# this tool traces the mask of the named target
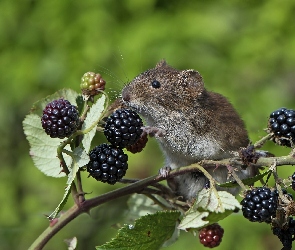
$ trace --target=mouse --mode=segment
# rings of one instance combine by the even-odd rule
[[[165,159],[165,166],[173,170],[185,166],[205,160],[218,160],[233,157],[232,152],[249,145],[249,137],[243,121],[233,106],[226,97],[220,94],[206,90],[202,76],[198,71],[192,69],[180,70],[171,67],[165,60],[161,60],[155,67],[147,70],[137,76],[122,89],[122,101],[124,105],[140,114],[145,121],[149,132],[154,134],[159,144]],[[185,200],[191,200],[195,198],[197,193],[203,189],[208,187],[208,180],[203,173],[199,172],[187,173],[167,180],[169,185],[177,195],[181,197]],[[228,170],[226,166],[218,166],[216,167],[207,167],[206,170],[218,183],[223,183],[234,179],[228,175]],[[255,175],[255,170],[248,168],[244,169],[238,168],[235,172],[241,180]],[[239,192],[239,188],[217,188],[220,190],[225,190],[235,195]]]

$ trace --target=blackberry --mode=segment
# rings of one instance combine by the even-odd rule
[[[283,245],[283,249],[286,250],[291,250],[292,248],[292,241],[294,241],[295,227],[295,221],[294,219],[290,217],[289,220],[288,224],[287,226],[283,228],[277,227],[272,228],[272,230],[273,234],[277,236],[280,240]]]
[[[292,181],[291,186],[294,191],[295,191],[295,171],[291,177]]]
[[[82,91],[83,94],[86,95],[93,96],[98,94],[99,92],[100,91],[105,89],[105,85],[106,83],[104,79],[102,78],[100,74],[97,74],[93,72],[86,72],[81,79],[81,82],[80,87]]]
[[[62,99],[55,100],[47,104],[43,111],[43,115],[41,119],[42,126],[45,131],[50,137],[54,138],[58,138],[62,139],[70,136],[76,131],[79,124],[79,116],[78,112],[77,107],[73,106],[69,101]]]
[[[219,246],[222,240],[223,234],[224,234],[224,230],[219,224],[215,223],[214,224],[207,226],[203,228],[199,231],[199,235],[200,243],[204,245],[206,247],[213,248]]]
[[[148,143],[148,138],[146,133],[142,133],[142,134],[138,140],[133,144],[126,147],[126,149],[130,152],[134,154],[137,153],[141,152],[146,145],[147,141]]]
[[[284,146],[291,147],[295,142],[295,111],[291,109],[281,108],[271,113],[269,118],[268,125],[269,131],[274,133],[274,136],[273,141],[278,144]]]
[[[118,181],[125,175],[128,168],[128,156],[119,148],[104,143],[98,146],[91,150],[89,154],[90,160],[87,166],[87,170],[91,176],[97,180],[102,182],[106,182],[109,184],[114,184]]]
[[[272,191],[268,188],[264,187],[259,187],[261,188],[256,188],[252,190],[248,190],[244,199],[241,201],[243,216],[249,220],[253,222],[263,222],[270,223],[271,221],[271,216],[275,216],[278,202],[278,196],[276,192]]]
[[[141,128],[143,124],[141,119],[137,113],[129,109],[118,109],[111,114],[107,119],[104,128],[104,133],[108,141],[113,145],[121,148],[125,148],[127,146],[134,144],[140,137],[143,131]]]

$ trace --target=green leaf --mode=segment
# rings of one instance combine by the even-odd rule
[[[73,157],[73,162],[76,166],[77,164],[77,168],[80,168],[84,166],[88,163],[90,159],[87,153],[84,149],[80,147],[76,147],[73,151],[72,153]]]
[[[262,178],[272,172],[271,171],[271,170],[268,169],[268,170],[253,177],[249,178],[248,178],[241,180],[245,185],[252,185],[257,181],[261,180]],[[223,184],[218,184],[219,188],[220,187],[230,188],[239,186],[239,184],[235,181],[230,181],[232,182],[221,183]]]
[[[92,106],[87,114],[87,116],[82,126],[82,130],[88,129],[89,128],[95,123],[97,123],[104,109],[105,97],[105,95],[102,95]],[[95,125],[88,133],[84,135],[82,142],[84,149],[88,152],[91,146],[91,142],[94,136],[96,131],[97,125]]]
[[[233,195],[225,191],[218,191],[217,194],[209,189],[204,189],[199,192],[196,200],[193,206],[197,208],[201,207],[202,208],[211,212],[222,213],[226,210],[234,210],[241,207],[240,203],[239,203]]]
[[[31,109],[31,113],[33,113],[39,115],[41,118],[43,111],[43,110],[48,103],[54,100],[61,98],[63,98],[69,101],[72,105],[76,106],[81,105],[81,102],[79,100],[77,103],[77,100],[81,99],[81,97],[78,93],[71,89],[61,89],[53,94],[46,97],[34,103]]]
[[[67,184],[69,185],[72,183],[76,176],[77,171],[78,173],[79,168],[81,168],[86,165],[89,161],[90,160],[88,154],[80,147],[76,147],[71,154],[71,155],[73,159],[70,172],[68,176]]]
[[[24,132],[28,141],[30,145],[30,154],[36,167],[45,174],[52,177],[61,177],[65,176],[65,173],[61,172],[62,170],[59,159],[57,157],[57,148],[63,140],[56,138],[52,138],[46,134],[42,127],[41,123],[41,119],[38,115],[34,114],[29,114],[24,118],[23,124]],[[69,166],[71,162],[71,158],[65,155],[65,160],[67,165]]]
[[[191,228],[201,228],[206,225],[209,224],[209,221],[205,219],[209,216],[209,212],[205,212],[204,210],[203,212],[196,210],[198,211],[189,210],[185,215],[181,221],[178,227],[178,229],[185,230],[187,230]]]
[[[180,235],[180,230],[178,228],[178,224],[177,222],[175,226],[174,233],[172,235],[168,240],[163,243],[162,247],[167,247],[171,245],[177,241]]]
[[[229,193],[225,191],[213,192],[213,189],[202,189],[198,194],[195,202],[191,208],[186,212],[178,228],[183,230],[187,230],[191,228],[199,229],[203,227],[208,224],[211,224],[223,219],[228,216],[237,208],[241,208],[240,203],[236,200],[234,196]]]
[[[173,234],[177,220],[180,216],[180,212],[176,211],[162,211],[154,214],[147,215],[137,220],[134,225],[126,225],[120,229],[117,236],[109,242],[101,246],[96,247],[97,250],[150,250],[155,250],[161,248],[164,242],[168,240]]]
[[[71,189],[71,184],[70,184],[66,186],[64,195],[61,202],[58,205],[54,211],[49,217],[53,219],[54,218],[55,218],[62,209],[66,203],[69,196],[71,192],[70,193]]]
[[[153,200],[144,195],[140,194],[134,194],[128,199],[127,203],[128,207],[129,208],[124,217],[125,217],[125,222],[127,223],[131,223],[133,222],[140,217],[144,216],[148,214],[152,214],[162,210],[162,207],[157,204],[155,204]],[[169,207],[169,205],[164,199],[159,196],[154,195],[156,198],[166,206]]]
[[[160,205],[156,204],[153,200],[146,196],[141,194],[134,194],[128,199],[127,204],[129,209],[128,210],[125,214],[124,218],[124,222],[127,223],[132,223],[137,219],[148,214],[153,214],[159,211],[162,211],[163,209]],[[180,230],[176,227],[175,226],[175,230],[171,238],[162,245],[166,247],[172,244],[178,239]],[[154,195],[157,200],[167,207],[171,207],[167,201],[161,197],[157,195]]]
[[[85,151],[82,148],[78,147],[76,148],[75,148],[73,152],[70,152],[73,159],[70,172],[68,176],[67,185],[64,195],[62,199],[62,200],[54,211],[50,216],[51,218],[55,218],[58,214],[63,208],[67,201],[68,197],[70,193],[70,188],[74,180],[79,169],[80,168],[86,165],[89,161],[89,157]]]

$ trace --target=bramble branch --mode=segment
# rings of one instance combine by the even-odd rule
[[[205,169],[209,167],[224,166],[230,166],[234,167],[241,166],[244,164],[236,157],[234,158],[230,158],[217,161],[205,160],[197,164],[173,170],[165,177],[158,175],[153,176],[140,180],[135,180],[129,181],[129,185],[88,200],[82,200],[60,216],[57,221],[53,226],[49,226],[34,242],[29,249],[36,249],[34,250],[42,249],[51,238],[65,226],[74,219],[83,213],[88,213],[91,209],[114,199],[135,193],[140,193],[149,186],[160,187],[161,191],[167,191],[167,187],[163,188],[158,182],[181,175],[186,173],[200,171],[207,173]],[[257,162],[252,164],[253,166],[260,167],[271,167],[275,161],[276,166],[291,165],[295,165],[294,151],[288,155],[279,157],[262,157],[257,160]],[[206,176],[214,184],[215,182],[211,176]],[[171,195],[171,190],[169,190],[169,195]]]

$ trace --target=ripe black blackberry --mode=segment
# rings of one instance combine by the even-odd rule
[[[143,124],[141,119],[137,113],[129,109],[118,109],[109,116],[106,121],[104,128],[104,133],[108,141],[113,145],[122,148],[124,148],[135,143],[139,139],[141,135],[143,130],[141,128]]]
[[[295,171],[291,177],[292,181],[291,186],[294,191],[295,191]]]
[[[86,95],[93,96],[98,94],[99,92],[100,91],[105,89],[105,85],[106,83],[105,81],[100,74],[92,72],[87,72],[82,76],[81,81],[80,87],[82,91],[83,94]]]
[[[283,228],[277,227],[272,228],[272,230],[273,234],[277,236],[279,238],[283,245],[283,249],[286,250],[291,250],[292,248],[292,242],[294,241],[295,227],[295,221],[294,219],[290,217],[289,220],[288,224],[287,226]]]
[[[114,184],[118,181],[125,175],[128,168],[128,157],[121,149],[114,146],[110,145],[104,143],[98,146],[91,150],[89,154],[90,160],[87,166],[87,170],[91,176],[97,180],[102,182],[106,182],[110,184]]]
[[[272,191],[268,188],[264,187],[259,187],[261,188],[257,188],[250,190],[248,190],[244,199],[241,201],[243,216],[249,220],[253,222],[263,222],[270,223],[271,221],[271,217],[275,215],[278,203],[278,196],[276,192]]]
[[[284,146],[291,147],[295,142],[295,111],[291,109],[281,108],[271,113],[269,118],[268,125],[269,131],[274,133],[274,136],[273,141],[278,144]]]
[[[224,234],[224,230],[219,224],[215,223],[201,229],[199,232],[199,237],[200,243],[204,245],[206,247],[213,248],[219,246],[222,240],[223,234]]]
[[[41,119],[42,126],[45,131],[50,137],[54,138],[58,138],[62,139],[70,136],[76,131],[79,124],[79,116],[78,112],[77,107],[73,106],[69,101],[62,99],[55,100],[47,104],[43,111],[43,115]]]

